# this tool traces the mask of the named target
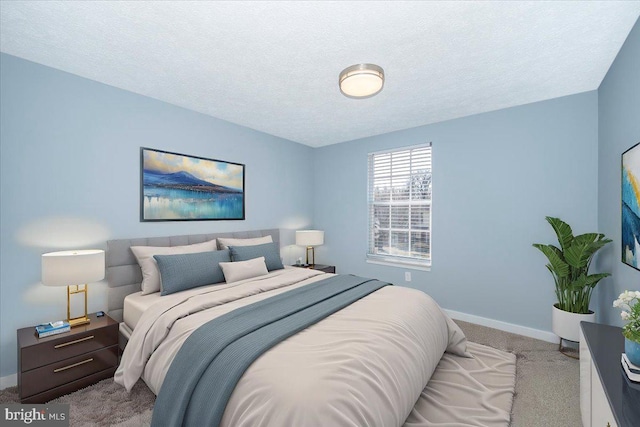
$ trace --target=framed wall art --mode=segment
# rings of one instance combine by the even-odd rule
[[[141,147],[141,175],[140,179],[141,193],[140,211],[141,221],[180,221],[203,220],[245,220],[245,198],[244,187],[245,165],[236,163],[181,154]]]
[[[623,153],[621,165],[622,172],[621,207],[621,222],[622,262],[640,270],[640,159],[640,142]]]

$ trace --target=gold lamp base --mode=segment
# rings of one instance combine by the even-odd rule
[[[71,285],[67,287],[67,317],[70,327],[74,327],[90,323],[90,320],[87,315],[87,284],[85,284],[81,289],[79,285]],[[70,300],[72,294],[77,294],[79,293],[84,293],[84,313],[82,316],[71,318]],[[74,288],[72,291],[72,287]]]
[[[82,317],[75,318],[71,319],[68,319],[68,324],[69,322],[70,327],[74,327],[90,323],[90,319],[88,317],[84,316]]]

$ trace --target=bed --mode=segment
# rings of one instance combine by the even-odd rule
[[[265,275],[228,284],[204,286],[164,296],[140,294],[141,270],[129,248],[136,245],[157,246],[176,246],[203,242],[220,237],[249,238],[268,236],[279,243],[279,230],[259,230],[250,232],[109,241],[107,253],[107,278],[110,286],[109,315],[121,321],[123,356],[115,380],[129,390],[140,377],[158,397],[154,414],[154,425],[196,425],[245,426],[318,425],[347,426],[423,426],[468,425],[505,426],[509,424],[515,377],[514,355],[467,342],[462,332],[429,296],[417,290],[384,284],[366,278],[362,280],[294,267],[274,270]],[[207,397],[215,402],[225,380],[218,377],[227,368],[199,373],[197,362],[187,358],[185,348],[206,325],[243,310],[249,310],[257,318],[259,306],[298,293],[298,302],[307,300],[311,293],[325,293],[353,281],[363,282],[348,289],[375,286],[341,308],[331,311],[324,318],[277,342],[249,363],[230,390],[214,423],[199,413],[209,411]],[[183,382],[190,375],[195,377],[195,386]],[[205,341],[207,348],[219,341],[220,337]],[[186,361],[187,366],[180,373],[175,366]],[[202,386],[205,377],[218,378]],[[331,298],[319,295],[322,304]],[[347,294],[340,288],[334,295]],[[171,418],[181,412],[180,418]]]

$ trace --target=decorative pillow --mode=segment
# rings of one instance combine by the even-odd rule
[[[270,271],[284,268],[280,255],[279,245],[276,243],[267,243],[265,244],[250,246],[229,246],[229,250],[231,254],[231,257],[234,262],[240,261],[244,261],[260,257],[264,257],[268,271]]]
[[[223,271],[227,283],[231,283],[250,278],[262,276],[268,274],[268,271],[266,266],[264,257],[261,257],[245,261],[235,262],[220,262],[219,264]]]
[[[161,295],[166,295],[185,290],[201,286],[224,282],[225,278],[222,270],[219,265],[220,262],[231,262],[230,255],[228,250],[185,254],[167,255],[154,255],[154,259],[156,260],[161,278]]]
[[[142,270],[143,280],[141,285],[142,289],[142,295],[150,294],[161,290],[160,277],[156,261],[153,257],[155,255],[164,255],[190,253],[213,251],[217,250],[216,243],[216,239],[196,244],[190,245],[167,247],[139,246],[132,246],[131,249],[137,260]]]
[[[248,238],[244,239],[240,238],[217,238],[220,249],[227,249],[228,246],[250,246],[263,244],[273,242],[271,235],[257,238]]]

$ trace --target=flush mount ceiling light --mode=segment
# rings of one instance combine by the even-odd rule
[[[339,80],[340,91],[346,96],[353,98],[365,98],[373,96],[382,90],[384,82],[384,72],[382,68],[373,64],[357,64],[346,68],[340,73]]]

